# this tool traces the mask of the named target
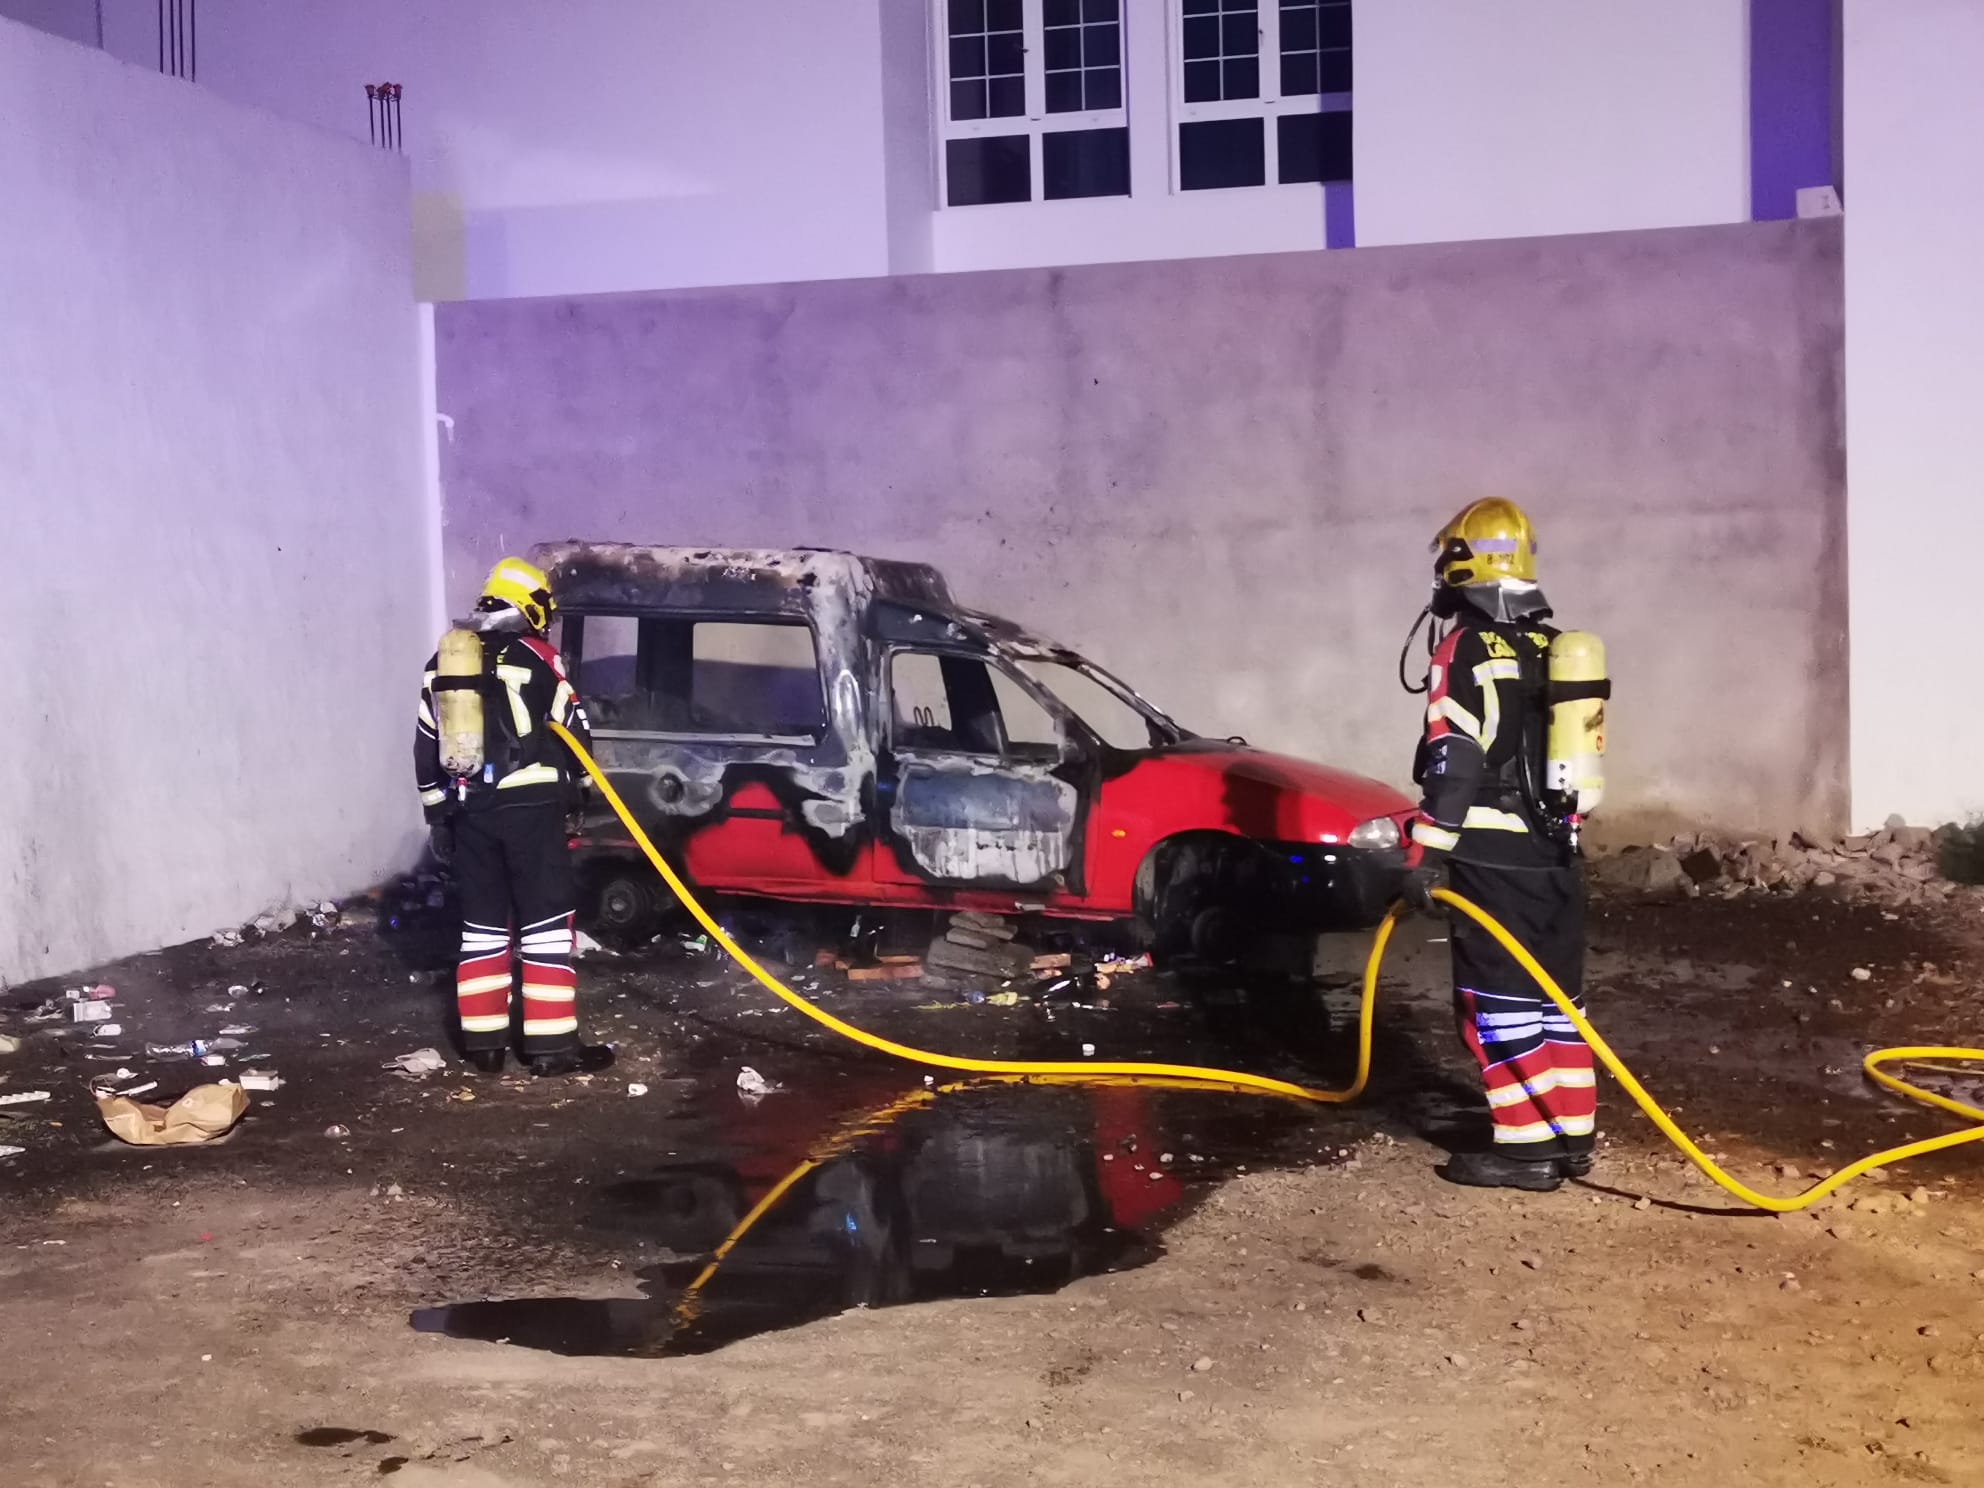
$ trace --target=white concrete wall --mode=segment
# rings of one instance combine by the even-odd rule
[[[1984,501],[1984,460],[1976,439],[1984,418],[1984,120],[1977,79],[1984,76],[1984,6],[1976,0],[1847,0],[1845,15],[1846,330],[1853,809],[1861,823],[1877,823],[1892,811],[1926,823],[1984,812],[1984,693],[1977,682],[1975,536]]]
[[[0,547],[8,572],[5,730],[11,764],[0,775],[0,984],[52,973],[204,933],[278,902],[357,889],[404,863],[420,837],[410,780],[410,687],[432,641],[421,489],[416,309],[410,294],[405,166],[342,140],[257,115],[204,91],[9,22],[0,22],[0,287]]]
[[[882,126],[881,45],[876,0],[249,0],[199,0],[197,61],[200,86],[284,116],[367,139],[366,81],[398,81],[420,225],[419,274],[424,298],[495,297],[879,274],[889,269]],[[106,0],[106,46],[133,62],[156,65],[155,0]]]
[[[1725,223],[1749,220],[1747,2],[1736,0],[1381,0],[1356,7],[1356,131],[1354,140],[1358,246]]]

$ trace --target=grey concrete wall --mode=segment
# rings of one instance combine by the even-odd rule
[[[409,769],[411,686],[432,643],[405,164],[367,147],[253,113],[182,82],[0,20],[0,490],[0,553],[6,564],[5,684],[0,707],[10,764],[0,775],[0,985],[210,932],[274,904],[360,888],[405,862],[421,836]]]
[[[1429,537],[1455,509],[1484,493],[1522,500],[1540,525],[1544,579],[1563,622],[1605,635],[1615,677],[1609,827],[1619,835],[1703,822],[1733,829],[1835,826],[1846,794],[1840,244],[1837,223],[1793,222],[1659,232],[645,295],[441,306],[437,323],[439,408],[455,422],[442,456],[450,598],[461,604],[499,551],[566,535],[659,542],[837,545],[940,563],[966,601],[1007,613],[1089,651],[1189,724],[1406,780],[1417,709],[1393,680],[1400,639],[1426,594]]]

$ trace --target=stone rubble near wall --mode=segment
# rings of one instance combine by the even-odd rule
[[[1588,869],[1593,883],[1602,889],[1667,897],[1718,897],[1728,899],[1763,893],[1826,892],[1842,898],[1894,905],[1933,904],[1965,892],[1964,886],[1944,878],[1938,867],[1939,851],[1959,828],[1950,825],[1934,829],[1910,825],[1895,816],[1878,832],[1818,842],[1795,833],[1786,839],[1733,841],[1708,834],[1686,834],[1659,846],[1630,848],[1592,860]]]

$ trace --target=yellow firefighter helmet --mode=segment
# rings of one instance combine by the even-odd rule
[[[1437,583],[1452,587],[1512,581],[1531,585],[1536,581],[1534,532],[1527,515],[1513,502],[1500,498],[1485,498],[1469,504],[1439,532],[1432,545]]]
[[[495,566],[483,588],[478,609],[489,610],[501,605],[511,606],[520,611],[533,630],[542,631],[547,627],[555,609],[548,576],[544,571],[520,558],[506,557]]]

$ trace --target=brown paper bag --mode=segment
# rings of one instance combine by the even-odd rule
[[[169,1108],[145,1104],[121,1096],[99,1100],[99,1110],[107,1126],[119,1139],[134,1145],[176,1145],[208,1142],[227,1133],[250,1107],[246,1092],[236,1085],[208,1084],[190,1090]]]

